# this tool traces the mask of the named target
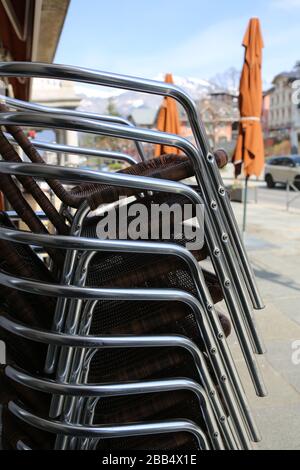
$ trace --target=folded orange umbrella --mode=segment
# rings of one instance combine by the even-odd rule
[[[157,129],[160,131],[180,135],[180,122],[179,115],[176,102],[173,98],[169,97],[164,97],[163,102],[159,110],[157,118]],[[182,152],[180,150],[174,147],[159,144],[155,146],[155,157],[159,156],[163,154],[179,154]],[[165,78],[165,82],[173,84],[172,74],[166,74]]]
[[[263,170],[264,164],[264,144],[261,123],[262,101],[262,78],[261,74],[262,56],[263,41],[260,26],[259,18],[252,18],[249,22],[248,27],[243,40],[243,45],[245,48],[245,58],[240,81],[239,104],[241,118],[239,128],[239,133],[236,147],[233,158],[233,162],[235,165],[235,175],[238,176],[241,172],[242,164],[244,167],[244,172],[247,177],[253,175],[259,176]]]

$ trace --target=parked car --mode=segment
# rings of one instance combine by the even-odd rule
[[[277,183],[284,184],[294,184],[300,190],[300,155],[292,155],[290,156],[285,156],[273,157],[267,160],[265,167],[265,180],[267,184],[268,188],[274,188]]]

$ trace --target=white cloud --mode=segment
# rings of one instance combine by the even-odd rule
[[[300,0],[274,0],[271,2],[271,6],[273,6],[282,9],[288,10],[292,10],[296,8],[300,8]]]

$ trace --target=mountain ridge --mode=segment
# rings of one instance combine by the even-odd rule
[[[82,96],[82,100],[78,109],[83,111],[94,112],[105,114],[107,111],[107,107],[110,101],[113,101],[116,111],[121,115],[125,117],[129,116],[134,108],[144,107],[154,109],[158,109],[162,101],[162,97],[158,96],[130,91],[123,91],[123,92],[111,90],[111,96],[106,88],[104,92],[102,87],[99,91],[99,95],[98,97],[94,88],[90,90],[86,87],[84,88],[78,88],[77,91],[78,96]],[[217,90],[218,87],[211,81],[199,78],[189,77],[183,77],[175,75],[173,76],[174,84],[184,89],[195,101],[205,97],[210,93]],[[154,78],[159,81],[163,81],[164,77],[163,73]]]

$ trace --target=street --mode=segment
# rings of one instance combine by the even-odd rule
[[[300,192],[291,191],[288,193],[286,188],[278,186],[273,189],[267,188],[265,184],[261,183],[262,184],[255,187],[257,188],[251,187],[249,193],[249,199],[253,201],[255,198],[255,191],[257,191],[257,196],[258,202],[286,209],[288,199],[290,202],[290,210],[300,210]]]
[[[273,189],[267,188],[263,175],[259,181],[255,181],[254,179],[250,179],[248,185],[248,201],[252,203],[256,201],[262,204],[279,209],[286,210],[287,208],[287,201],[290,201],[290,211],[296,211],[300,210],[300,192],[291,190],[288,192],[284,186],[278,185]],[[225,168],[221,170],[221,174],[225,187],[230,187],[234,182],[233,172],[234,173],[233,165],[229,163]],[[241,186],[244,187],[244,182],[242,178],[240,181]]]

